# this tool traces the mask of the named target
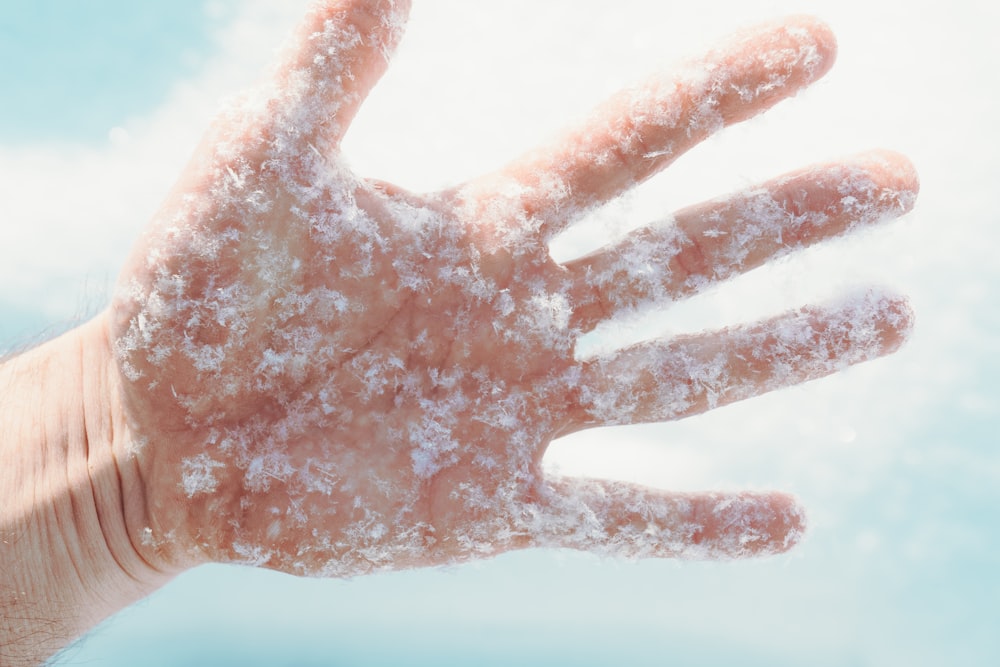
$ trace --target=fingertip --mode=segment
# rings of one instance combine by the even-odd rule
[[[914,208],[920,185],[916,169],[912,162],[903,154],[888,149],[875,149],[844,158],[819,168],[834,179],[827,182],[835,188],[828,191],[832,201],[846,216],[847,229],[869,226],[897,218],[909,212]]]
[[[717,503],[714,513],[716,518],[718,533],[713,539],[730,558],[762,557],[787,552],[801,541],[806,529],[806,517],[804,509],[796,498],[789,494],[777,492],[762,493],[744,493]]]
[[[915,313],[907,297],[899,295],[891,295],[886,298],[883,314],[884,325],[882,332],[885,345],[884,352],[888,354],[896,351],[908,340],[914,328],[915,322]]]
[[[809,15],[792,15],[782,22],[784,29],[801,43],[803,48],[812,49],[813,55],[807,61],[810,80],[815,81],[827,73],[835,63],[838,51],[837,39],[831,27],[819,18]]]
[[[768,23],[741,33],[727,51],[727,64],[736,65],[729,70],[732,80],[728,82],[739,94],[720,106],[723,116],[729,123],[746,119],[807,87],[828,72],[835,61],[837,49],[836,40],[831,29],[820,20],[810,16],[791,16],[779,21]]]
[[[387,17],[395,15],[405,18],[410,9],[411,0],[315,0],[306,11],[306,20],[302,27],[313,31],[321,29],[325,21],[340,15],[350,14],[354,22],[363,28],[372,28],[386,21]]]
[[[908,339],[914,327],[915,314],[907,297],[893,290],[881,287],[867,287],[856,293],[847,295],[840,309],[841,313],[837,318],[849,323],[853,332],[852,336],[860,347],[868,350],[863,358],[872,358],[890,354],[898,350]],[[866,340],[871,340],[874,344],[866,346],[860,344]]]
[[[795,495],[775,492],[772,496],[772,506],[774,510],[773,518],[768,527],[769,532],[772,537],[768,551],[761,554],[769,553],[774,554],[785,553],[799,544],[805,535],[808,526],[806,511]]]
[[[887,149],[877,149],[864,154],[863,159],[867,167],[881,186],[886,196],[894,197],[898,202],[901,214],[912,210],[919,192],[920,184],[919,176],[915,166],[908,157],[898,152]]]
[[[906,296],[887,288],[873,288],[869,290],[871,299],[876,302],[876,307],[879,313],[880,330],[887,344],[885,351],[887,353],[895,351],[909,336],[914,326],[915,314],[909,300]]]

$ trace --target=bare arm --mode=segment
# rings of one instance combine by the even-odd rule
[[[111,614],[152,592],[170,578],[147,564],[132,545],[124,522],[123,507],[142,508],[142,498],[122,485],[128,463],[114,460],[113,443],[123,427],[113,413],[118,380],[113,372],[106,329],[99,319],[0,365],[0,523],[0,664],[14,667],[37,664]]]
[[[403,32],[406,3],[331,0],[316,4],[271,80],[254,96],[218,119],[122,271],[113,305],[89,324],[0,368],[4,462],[0,518],[5,550],[0,644],[29,664],[185,569],[208,561],[249,563],[299,574],[334,576],[464,561],[527,547],[566,547],[628,557],[734,558],[778,553],[793,546],[804,528],[804,513],[790,495],[774,492],[678,493],[615,482],[551,476],[541,468],[542,457],[552,439],[583,428],[676,419],[826,374],[896,349],[910,327],[910,311],[900,297],[869,291],[758,322],[680,338],[650,341],[597,358],[576,358],[577,337],[626,310],[678,300],[784,253],[909,211],[918,185],[906,158],[880,151],[808,168],[668,216],[589,256],[559,264],[548,254],[548,240],[592,209],[648,178],[716,130],[757,114],[816,80],[831,66],[836,46],[826,26],[802,17],[748,31],[702,59],[617,95],[564,136],[498,170],[439,193],[417,194],[354,174],[338,153],[339,142]]]

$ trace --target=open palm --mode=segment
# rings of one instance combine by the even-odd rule
[[[623,310],[688,295],[794,248],[907,211],[916,193],[916,177],[904,158],[881,152],[804,170],[729,197],[687,209],[592,255],[559,265],[549,255],[547,242],[582,215],[660,170],[713,131],[758,113],[819,77],[832,63],[835,44],[824,25],[800,18],[747,33],[675,75],[649,81],[608,101],[584,125],[500,170],[443,192],[420,196],[354,174],[338,154],[339,142],[402,32],[406,9],[400,1],[333,0],[317,4],[264,92],[221,117],[139,245],[121,279],[111,317],[130,438],[147,501],[146,522],[136,542],[166,568],[211,560],[250,562],[295,573],[349,576],[374,569],[444,563],[531,546],[563,546],[631,556],[733,557],[782,551],[792,545],[802,529],[802,515],[792,498],[778,493],[678,494],[609,481],[547,477],[539,464],[551,439],[585,427],[674,419],[831,372],[895,349],[910,324],[909,310],[901,299],[870,292],[835,306],[807,308],[764,322],[677,339],[653,341],[600,358],[576,359],[576,338]]]

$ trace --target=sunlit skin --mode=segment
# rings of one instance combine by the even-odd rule
[[[400,36],[406,8],[399,3],[330,3],[312,12],[296,45],[262,94],[222,117],[133,255],[108,318],[123,374],[124,411],[129,429],[117,456],[134,461],[149,514],[133,517],[131,527],[148,559],[169,569],[205,560],[246,561],[297,573],[337,575],[450,562],[530,546],[567,546],[621,555],[735,557],[786,550],[802,531],[802,515],[789,496],[775,493],[677,494],[622,484],[546,477],[539,464],[551,439],[585,427],[675,418],[826,373],[894,349],[910,323],[900,299],[869,294],[858,303],[791,313],[768,322],[681,340],[652,342],[605,359],[576,360],[575,339],[621,309],[683,296],[798,246],[903,212],[912,204],[916,178],[904,158],[881,152],[803,171],[728,199],[679,212],[674,223],[641,230],[615,247],[560,265],[548,253],[547,241],[586,212],[637,184],[723,125],[748,118],[812,82],[832,64],[835,42],[826,27],[805,17],[759,28],[671,76],[648,81],[611,99],[582,126],[506,167],[446,191],[421,195],[353,174],[339,159],[336,146]]]
[[[105,566],[93,568],[95,578],[129,583],[64,624],[74,633],[157,587],[176,573],[204,562],[244,562],[299,574],[337,576],[459,562],[528,547],[566,547],[625,557],[739,558],[780,553],[792,547],[804,531],[804,513],[791,495],[775,492],[678,493],[617,482],[559,477],[546,473],[541,460],[552,439],[585,428],[676,419],[824,375],[897,349],[912,323],[905,299],[871,290],[760,321],[680,338],[655,340],[595,358],[576,358],[576,340],[602,322],[638,308],[663,306],[798,248],[906,213],[914,204],[918,178],[905,158],[884,150],[820,164],[670,215],[587,256],[558,263],[548,253],[551,239],[587,213],[649,178],[713,132],[762,112],[821,77],[834,62],[835,40],[824,24],[800,16],[742,33],[714,52],[614,96],[579,126],[498,170],[436,193],[414,193],[352,172],[339,155],[339,143],[402,35],[408,6],[403,2],[332,0],[315,5],[269,80],[218,119],[137,245],[121,275],[112,305],[91,322],[24,358],[53,376],[62,367],[80,369],[70,383],[83,398],[66,401],[69,426],[45,430],[72,443],[48,479],[54,515],[68,510],[80,544]],[[91,585],[79,581],[67,588],[65,607],[87,608]],[[29,496],[15,493],[15,524],[33,529]],[[0,370],[20,382],[27,375],[8,365]]]

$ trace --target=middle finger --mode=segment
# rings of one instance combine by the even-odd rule
[[[778,178],[734,195],[683,209],[667,220],[639,229],[612,246],[565,264],[572,287],[573,324],[586,332],[594,328],[601,320],[651,302],[676,300],[793,251],[856,228],[900,216],[912,208],[920,184],[912,164],[902,155],[878,150],[835,163],[814,166]]]

